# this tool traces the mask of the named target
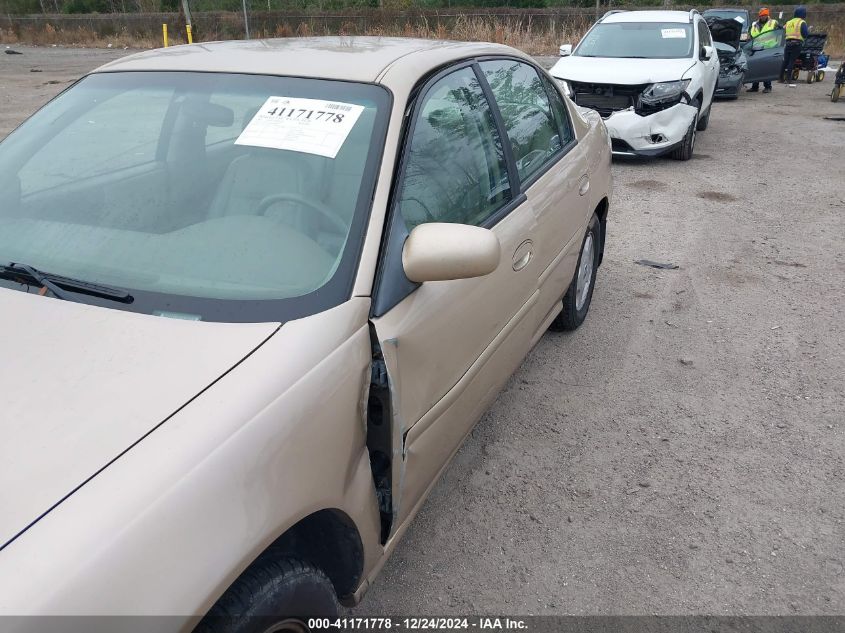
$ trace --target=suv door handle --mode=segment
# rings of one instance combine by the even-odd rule
[[[579,184],[579,195],[583,196],[589,191],[590,185],[589,177],[586,174],[581,177]]]

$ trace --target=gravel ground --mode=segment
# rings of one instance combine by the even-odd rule
[[[616,192],[611,209],[607,250],[587,323],[574,335],[549,334],[539,343],[464,445],[356,614],[845,614],[845,318],[845,120],[845,104],[829,102],[830,79],[820,85],[776,86],[772,95],[754,94],[714,106],[709,130],[699,135],[695,158],[685,163],[664,160],[615,162]],[[124,53],[120,51],[21,48],[22,56],[0,56],[0,136],[80,73]],[[654,270],[633,263],[642,258],[679,264],[678,270]]]

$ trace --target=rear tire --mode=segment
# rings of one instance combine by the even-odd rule
[[[815,74],[813,71],[809,71],[807,75],[807,79],[806,80],[808,84],[810,84],[814,83],[815,79]]]
[[[821,82],[823,81],[825,76],[825,71],[821,70],[816,73],[816,80],[817,82]]]
[[[831,101],[836,102],[838,101],[843,91],[842,88],[843,84],[834,84],[831,94]]]
[[[601,248],[601,240],[600,221],[594,213],[584,237],[574,276],[562,300],[563,306],[561,313],[550,324],[549,329],[555,331],[572,331],[578,328],[584,321],[589,310],[593,293]]]
[[[797,81],[799,78],[800,71],[796,69],[792,71],[791,76],[791,77],[793,81]]]
[[[308,617],[338,617],[339,607],[333,586],[328,578],[322,571],[308,563],[292,558],[277,559],[269,557],[264,560],[260,558],[240,576],[215,604],[197,626],[194,633],[261,633],[270,630],[274,632],[306,633],[310,630],[307,625]]]

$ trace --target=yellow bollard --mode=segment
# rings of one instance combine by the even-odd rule
[[[166,23],[162,25],[163,41],[163,45],[165,48],[168,47],[168,28]]]
[[[192,26],[189,24],[186,25],[187,38],[188,44],[192,44],[193,43],[192,30]]]

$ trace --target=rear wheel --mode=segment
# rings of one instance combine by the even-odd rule
[[[331,582],[321,570],[300,560],[288,558],[281,559],[269,558],[265,560],[259,560],[246,570],[215,604],[195,629],[195,633],[309,633],[307,622],[309,617],[338,617],[339,605]]]
[[[810,84],[814,83],[815,79],[815,74],[813,71],[809,71],[807,75],[807,79],[806,80],[808,84]]]
[[[837,102],[842,94],[843,90],[843,84],[834,84],[831,94],[831,102]]]
[[[794,69],[791,74],[791,77],[793,81],[797,81],[799,77],[799,70],[795,69]]]
[[[824,79],[825,75],[825,71],[821,70],[816,72],[816,81],[821,83]]]
[[[600,223],[598,218],[594,213],[585,234],[574,277],[563,298],[563,307],[561,312],[550,325],[550,329],[554,331],[571,331],[577,329],[584,321],[589,310],[595,282],[601,245]]]

